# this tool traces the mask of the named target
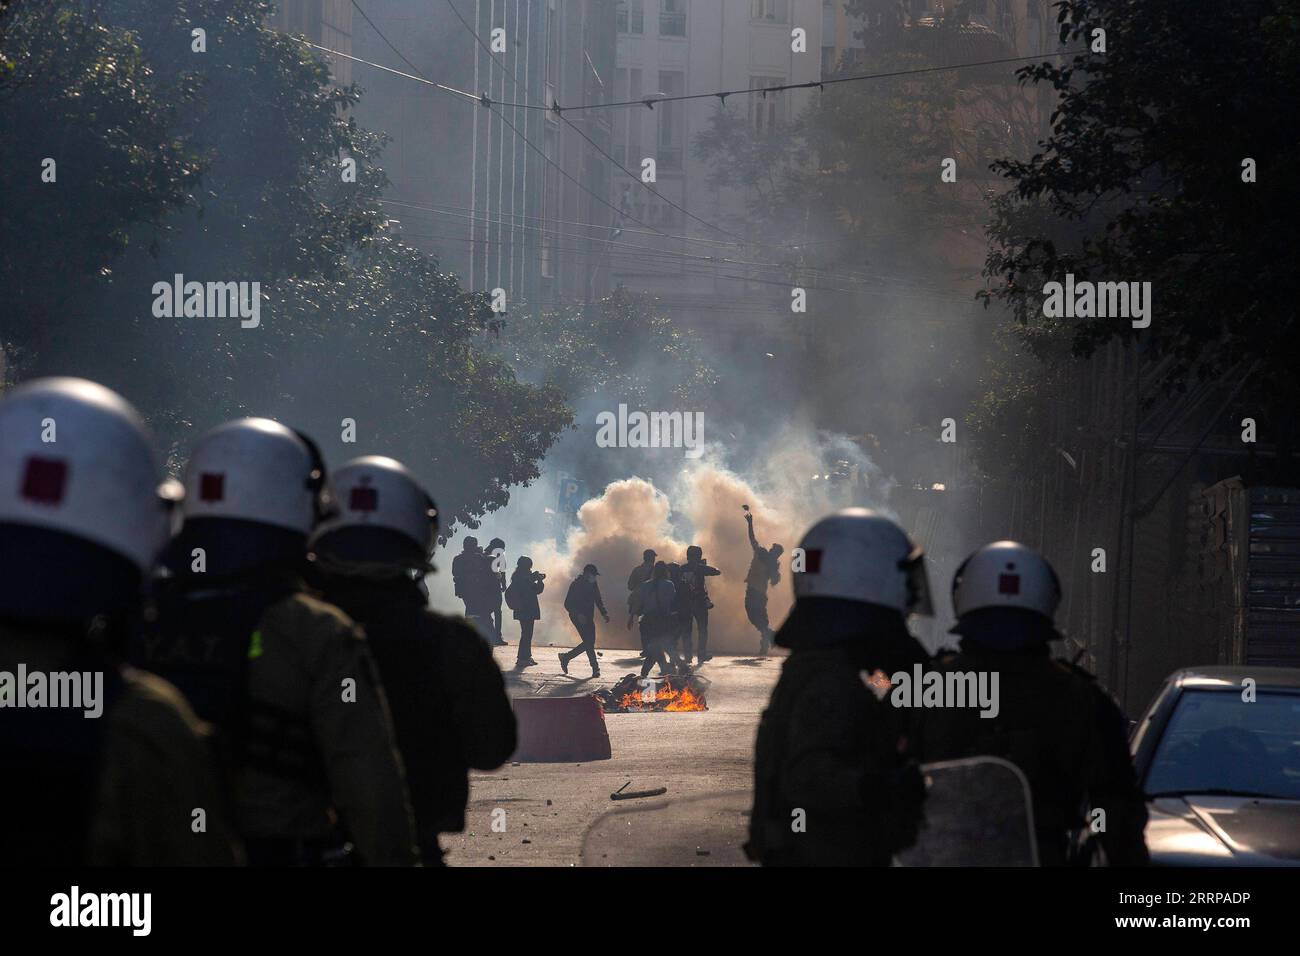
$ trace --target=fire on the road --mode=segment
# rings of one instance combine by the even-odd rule
[[[708,709],[702,680],[690,677],[669,676],[653,683],[653,693],[649,686],[643,686],[637,675],[627,675],[608,691],[600,694],[605,711],[610,713],[629,712],[680,712],[703,711]]]

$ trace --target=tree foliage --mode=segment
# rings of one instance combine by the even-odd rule
[[[1063,338],[1077,355],[1091,355],[1104,341],[1139,337],[1146,356],[1167,359],[1166,387],[1183,388],[1189,380],[1254,369],[1261,411],[1283,412],[1294,404],[1297,387],[1288,367],[1300,346],[1295,307],[1300,279],[1290,259],[1298,185],[1289,168],[1297,157],[1297,132],[1290,118],[1300,105],[1296,68],[1300,19],[1296,0],[1246,0],[1191,9],[1175,0],[1067,0],[1059,6],[1059,39],[1071,50],[1090,46],[1095,28],[1105,29],[1106,52],[1026,68],[1021,74],[1027,82],[1048,85],[1059,97],[1050,135],[1033,158],[997,163],[1012,188],[995,203],[987,264],[991,299],[1009,303],[1034,350],[1050,349]],[[1079,280],[1151,282],[1154,301],[1151,327],[1137,331],[1123,318],[1078,319],[1067,325],[1042,318],[1043,284],[1071,273]],[[1258,182],[1243,182],[1243,162],[1256,163]]]
[[[446,526],[505,503],[507,487],[537,477],[537,462],[572,416],[557,390],[520,383],[511,367],[483,347],[492,314],[481,296],[468,294],[430,258],[387,235],[381,206],[383,136],[359,128],[348,113],[361,91],[330,86],[327,69],[304,44],[263,27],[268,5],[260,0],[192,0],[170,5],[144,0],[55,0],[50,4],[20,4],[6,14],[0,50],[11,69],[0,80],[0,115],[7,133],[0,141],[0,224],[6,236],[0,270],[12,297],[0,338],[15,377],[54,373],[84,375],[116,388],[140,406],[175,452],[202,430],[236,414],[268,414],[316,433],[331,460],[369,452],[403,457],[435,489]],[[260,326],[244,329],[237,318],[159,318],[153,314],[154,284],[177,276],[189,281],[259,283]],[[59,161],[58,183],[41,184],[39,158],[47,154]],[[336,443],[344,417],[356,421],[357,444]],[[343,180],[341,159],[357,160],[356,182]],[[191,29],[206,31],[206,52],[194,51]]]

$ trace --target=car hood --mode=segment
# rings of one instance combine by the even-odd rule
[[[1181,797],[1161,797],[1148,802],[1149,817],[1145,836],[1152,863],[1161,865],[1278,866],[1300,866],[1300,801],[1260,798],[1187,794]]]

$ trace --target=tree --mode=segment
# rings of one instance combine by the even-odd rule
[[[0,249],[0,280],[6,296],[3,338],[18,366],[70,337],[66,319],[75,301],[103,282],[137,236],[160,227],[166,215],[184,205],[206,164],[193,144],[171,133],[195,102],[193,83],[167,84],[155,73],[131,32],[98,22],[77,4],[22,4],[1,14],[5,27],[0,58],[0,105],[7,132],[0,140],[0,229],[6,238]]]
[[[382,135],[360,129],[348,114],[361,91],[331,87],[327,68],[302,43],[263,28],[267,4],[258,0],[189,0],[183,5],[160,5],[150,0],[55,1],[51,21],[34,13],[3,36],[3,59],[18,66],[0,91],[5,128],[23,131],[29,162],[0,162],[0,177],[19,176],[0,210],[7,236],[3,279],[24,282],[21,317],[0,335],[21,376],[55,373],[84,375],[121,391],[146,414],[176,459],[198,432],[236,415],[269,415],[316,434],[329,460],[370,452],[402,457],[439,498],[444,530],[505,502],[507,487],[536,478],[538,462],[572,416],[557,390],[520,383],[511,367],[482,348],[492,315],[482,297],[469,294],[431,258],[387,235],[380,205]],[[156,316],[154,286],[179,274],[187,281],[257,283],[260,323],[246,329],[237,318]],[[50,143],[63,145],[58,189],[40,184],[34,157]],[[344,440],[343,419],[356,422],[356,443]],[[342,175],[344,158],[356,160],[356,181]],[[205,50],[195,50],[195,28],[205,30]],[[17,137],[6,137],[0,148],[16,150]]]
[[[1050,135],[1033,158],[999,162],[996,167],[1013,185],[995,204],[987,262],[988,300],[1009,303],[1033,352],[1052,352],[1064,341],[1075,356],[1089,356],[1108,340],[1141,341],[1145,360],[1164,359],[1163,386],[1182,391],[1191,379],[1253,374],[1252,408],[1282,429],[1289,426],[1300,387],[1291,367],[1300,343],[1295,307],[1300,279],[1290,259],[1298,188],[1290,167],[1299,159],[1295,125],[1279,120],[1300,108],[1296,72],[1300,16],[1296,0],[1246,0],[1191,10],[1173,0],[1067,0],[1059,6],[1059,39],[1070,49],[1089,48],[1096,28],[1105,29],[1105,51],[1022,69],[1024,81],[1049,85],[1059,98]],[[1070,273],[1078,280],[1151,282],[1153,309],[1150,328],[1136,329],[1125,319],[1097,318],[1062,321],[1043,317],[1044,284]],[[1258,181],[1246,181],[1247,159],[1253,162]]]
[[[839,64],[836,75],[899,74],[826,86],[787,128],[754,130],[733,103],[717,110],[694,144],[698,156],[713,162],[713,184],[741,191],[747,200],[742,224],[756,241],[747,258],[778,262],[793,284],[813,289],[821,306],[815,320],[797,324],[808,339],[805,379],[817,382],[815,418],[824,427],[879,434],[887,445],[927,448],[936,422],[960,408],[965,383],[974,379],[972,365],[983,361],[985,322],[972,323],[962,301],[986,249],[981,232],[990,178],[983,167],[995,156],[1023,154],[1035,131],[1034,103],[1016,85],[1013,68],[940,70],[934,68],[1007,56],[1006,42],[991,30],[968,23],[959,6],[953,14],[913,21],[894,3],[846,3],[866,23],[862,54]],[[944,159],[955,158],[959,170],[955,184],[941,179]]]

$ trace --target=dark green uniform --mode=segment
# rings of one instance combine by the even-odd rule
[[[1016,652],[1000,653],[966,645],[960,653],[945,654],[934,663],[939,672],[997,672],[999,676],[999,712],[995,718],[981,718],[979,708],[937,708],[913,710],[913,743],[922,761],[929,762],[983,755],[1001,756],[1020,767],[1030,784],[1041,864],[1062,865],[1068,861],[1071,835],[1085,825],[1087,808],[1104,809],[1106,830],[1096,835],[1110,862],[1116,865],[1136,865],[1148,862],[1143,835],[1146,819],[1145,804],[1134,775],[1126,743],[1126,725],[1122,713],[1088,673],[1065,662],[1051,659],[1046,644]]]
[[[860,866],[889,864],[893,853],[914,841],[920,795],[900,790],[898,778],[904,767],[897,714],[864,685],[859,650],[851,645],[797,650],[788,658],[759,727],[755,756],[755,794],[748,854],[766,865]]]
[[[158,620],[141,635],[137,655],[146,665],[177,683],[202,717],[217,727],[240,831],[254,865],[322,862],[346,835],[362,864],[406,866],[417,861],[412,813],[384,693],[363,634],[342,611],[302,592],[295,577],[234,578],[205,587],[197,575],[175,581],[157,597]]]

